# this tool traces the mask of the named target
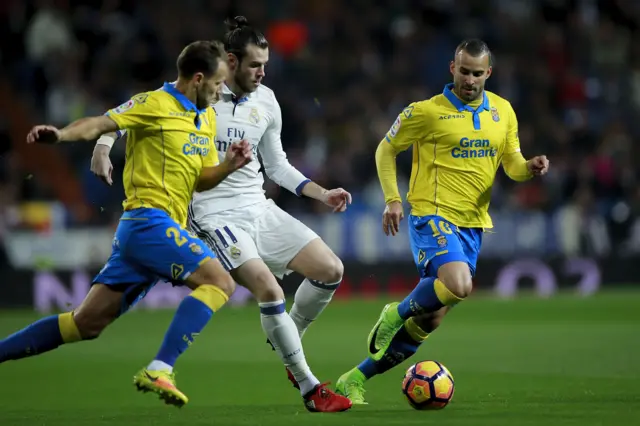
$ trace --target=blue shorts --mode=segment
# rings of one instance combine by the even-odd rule
[[[141,208],[124,212],[121,218],[112,243],[112,253],[105,265],[92,282],[101,283],[123,292],[123,304],[121,313],[126,311],[146,295],[149,290],[161,279],[178,285],[208,260],[216,256],[206,244],[183,228],[166,213],[162,210],[150,208]]]
[[[482,242],[483,230],[479,228],[459,228],[440,216],[433,215],[427,216],[417,216],[409,215],[409,231],[411,247],[415,263],[422,278],[429,276],[436,277],[438,269],[443,265],[447,263],[459,261],[467,263],[472,276],[474,276],[479,252]]]

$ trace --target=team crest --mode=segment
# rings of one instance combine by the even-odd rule
[[[389,133],[391,137],[395,137],[400,129],[402,124],[400,116],[398,116],[396,120],[392,126],[389,132]]]
[[[132,98],[135,102],[141,104],[145,103],[148,97],[148,94],[144,93],[136,95]]]
[[[442,235],[437,238],[437,243],[440,248],[442,248],[446,247],[448,243],[446,237]]]
[[[231,257],[235,259],[238,259],[241,255],[241,250],[238,248],[234,246],[231,246],[230,251]]]
[[[203,253],[203,249],[196,243],[194,242],[190,244],[189,247],[193,254],[198,255],[202,255]]]
[[[249,116],[249,121],[253,124],[258,124],[260,120],[260,116],[257,109],[256,108],[252,108],[250,113]]]
[[[172,264],[171,267],[171,273],[174,280],[175,280],[179,279],[180,275],[184,272],[184,266],[182,265],[176,264]]]
[[[495,122],[499,122],[500,121],[500,117],[498,111],[495,107],[491,107],[490,110],[492,117],[492,118]]]

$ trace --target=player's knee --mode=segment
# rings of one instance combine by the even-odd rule
[[[267,270],[256,275],[255,280],[255,284],[253,291],[258,302],[270,302],[284,299],[284,292],[271,272]]]
[[[438,277],[440,280],[450,292],[458,298],[463,299],[467,297],[471,293],[473,284],[471,274],[468,265],[462,262],[451,262],[453,263],[446,264],[440,267],[438,271]]]
[[[99,337],[102,332],[112,321],[113,319],[93,314],[84,310],[74,312],[73,319],[83,341],[84,340],[90,340]]]
[[[344,271],[344,267],[342,261],[332,252],[326,256],[324,262],[322,262],[322,271],[316,280],[331,284],[335,283],[339,283],[342,279]]]
[[[470,275],[466,276],[462,275],[455,278],[451,278],[443,281],[443,282],[449,291],[459,298],[462,299],[466,298],[471,292],[472,288],[472,280]]]
[[[236,283],[230,274],[222,266],[216,258],[214,261],[208,262],[203,265],[187,279],[187,285],[193,290],[201,286],[206,285],[217,287],[219,289],[229,297],[234,293],[236,287]]]
[[[236,288],[236,284],[231,275],[227,274],[223,275],[222,274],[218,277],[214,278],[211,282],[217,287],[221,290],[229,297],[234,293]]]

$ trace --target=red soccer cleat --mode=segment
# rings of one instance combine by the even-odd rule
[[[300,387],[297,381],[289,369],[285,367],[285,369],[286,369],[289,381],[293,384],[294,388],[299,389],[300,389]]]
[[[317,385],[313,390],[304,396],[305,408],[311,412],[340,412],[348,410],[352,407],[352,402],[348,398],[335,393],[327,387],[328,383]]]

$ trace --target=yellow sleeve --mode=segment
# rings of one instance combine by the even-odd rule
[[[217,128],[216,115],[212,108],[210,108],[212,112],[210,115],[209,121],[211,125],[213,137],[211,140],[209,150],[207,154],[203,160],[203,167],[216,167],[219,163],[219,159],[217,149]]]
[[[518,124],[516,115],[510,104],[508,104],[508,126],[506,145],[503,157],[502,158],[502,165],[505,172],[512,180],[520,182],[528,180],[533,176],[528,169],[526,160],[521,153],[518,131]]]
[[[214,139],[210,146],[209,150],[206,156],[204,157],[203,162],[203,167],[214,167],[218,165],[219,163],[219,159],[217,150],[216,145],[216,137],[214,137]]]
[[[407,149],[414,143],[424,137],[426,118],[422,106],[416,103],[412,103],[401,112],[392,126],[378,146],[375,157],[378,175],[385,199],[385,203],[402,200],[397,186],[396,156],[401,152]]]
[[[408,106],[400,113],[390,129],[387,133],[384,139],[398,153],[407,150],[412,144],[425,136],[425,114],[424,107],[417,103],[413,103]]]
[[[155,96],[151,96],[153,92],[148,92],[135,95],[128,101],[117,107],[110,110],[106,113],[118,126],[120,130],[130,130],[154,127],[159,115],[158,107],[159,103]]]

